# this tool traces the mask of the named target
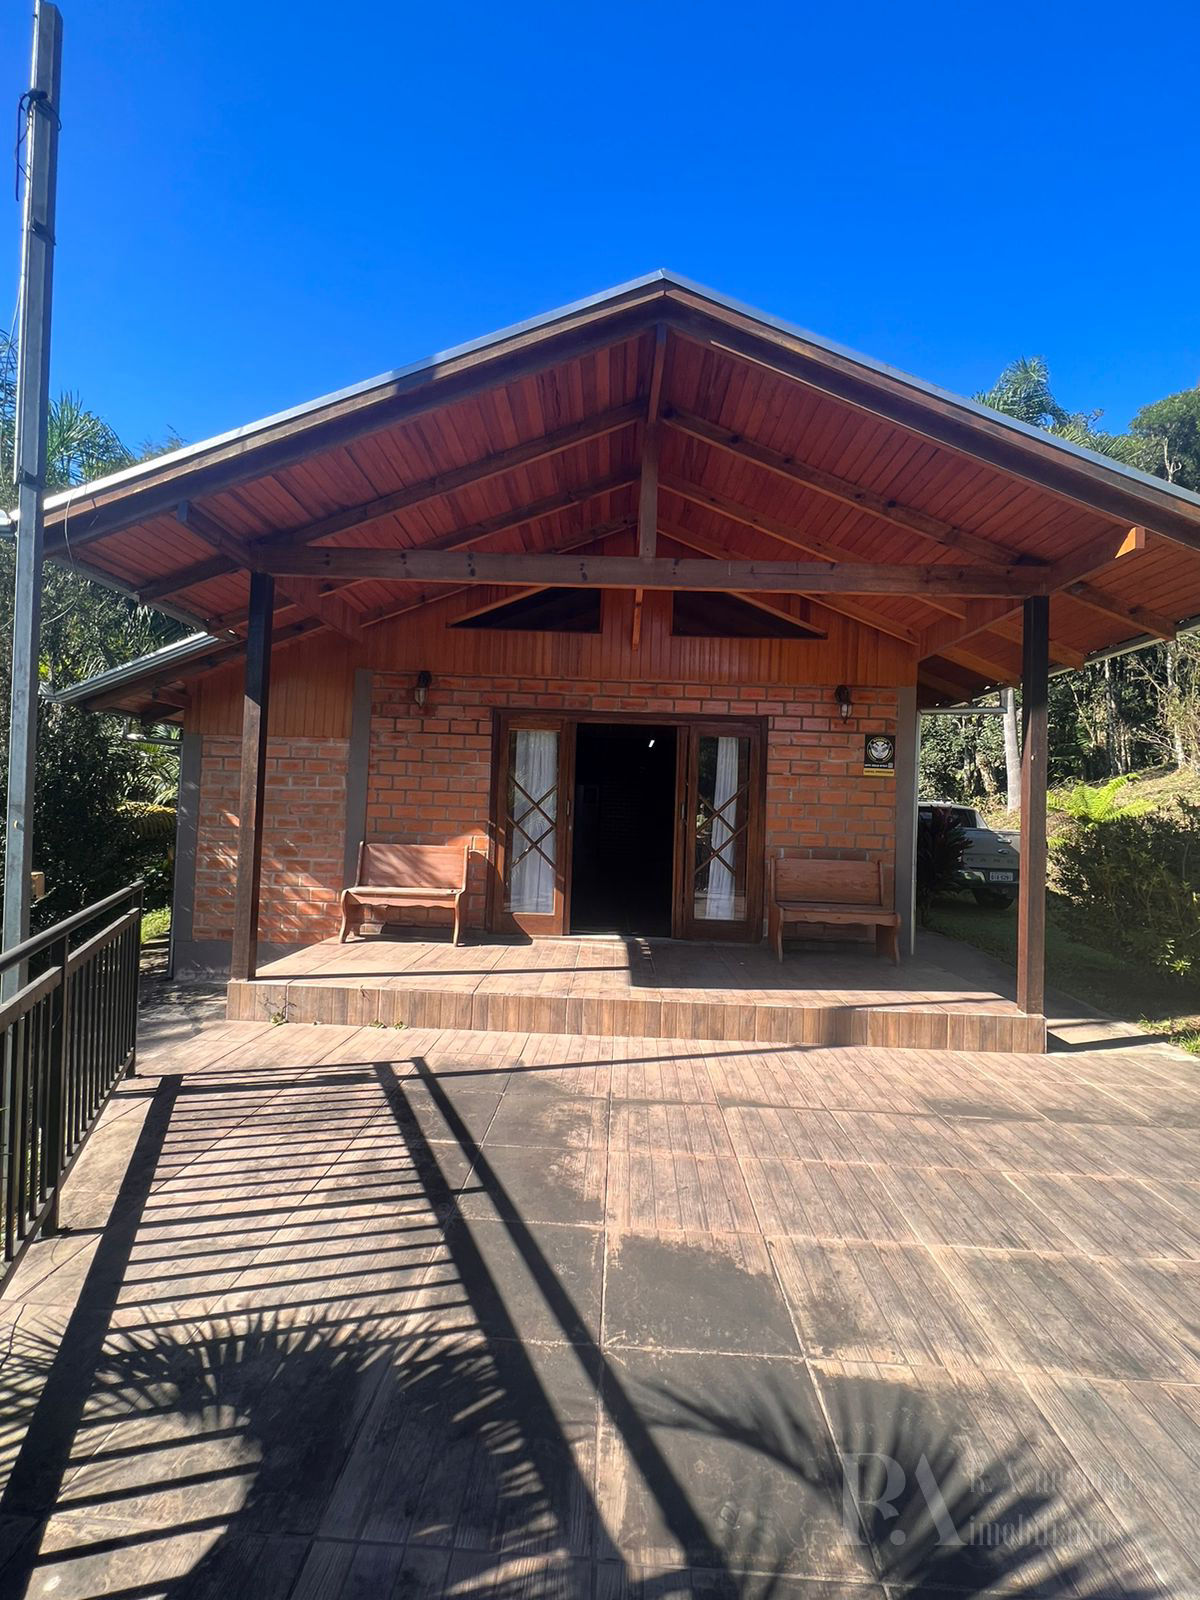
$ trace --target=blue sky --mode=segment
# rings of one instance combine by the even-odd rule
[[[1137,6],[848,4],[636,6],[337,5],[306,0],[64,0],[65,56],[53,366],[56,386],[72,386],[134,445],[168,430],[198,439],[663,266],[961,392],[985,386],[1011,356],[1045,353],[1061,400],[1121,426],[1139,405],[1200,380],[1195,86],[1200,10],[1187,3]],[[10,10],[0,43],[0,67],[13,104],[28,78],[29,19]],[[0,245],[0,318],[15,297],[18,213],[11,201]]]

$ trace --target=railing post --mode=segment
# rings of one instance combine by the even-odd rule
[[[130,1013],[129,1020],[130,1052],[126,1078],[136,1077],[137,1040],[140,999],[140,950],[144,895],[144,888],[139,884],[136,893],[135,904],[138,916],[131,933],[132,947],[132,969],[130,977],[129,998]]]
[[[59,1207],[62,1175],[66,1160],[66,1121],[68,1097],[68,1075],[70,1068],[68,1038],[69,981],[68,976],[69,936],[64,935],[49,946],[50,964],[59,968],[59,980],[48,1002],[50,1012],[49,1025],[48,1096],[46,1126],[48,1145],[43,1169],[50,1174],[52,1186],[49,1209],[42,1231],[45,1235],[59,1232]]]

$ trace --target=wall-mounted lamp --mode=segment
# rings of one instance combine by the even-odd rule
[[[849,720],[852,709],[851,693],[848,685],[842,684],[836,687],[834,693],[839,706],[840,715],[843,721]]]
[[[429,689],[432,683],[432,676],[429,671],[422,669],[417,675],[413,692],[413,700],[419,712],[424,712],[427,704]]]

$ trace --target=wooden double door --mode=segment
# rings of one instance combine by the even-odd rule
[[[674,744],[673,770],[653,781],[671,785],[669,828],[633,832],[621,847],[629,852],[629,861],[610,861],[610,868],[626,867],[670,883],[670,902],[661,931],[686,939],[758,940],[762,930],[764,731],[761,720],[655,720],[651,733],[668,733]],[[493,821],[498,852],[491,918],[493,929],[554,936],[572,931],[577,808],[576,753],[580,730],[650,728],[649,719],[586,719],[507,713],[497,719]],[[645,796],[647,816],[665,796]]]

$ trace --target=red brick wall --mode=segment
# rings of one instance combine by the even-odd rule
[[[264,828],[260,937],[268,943],[309,944],[337,931],[337,899],[343,879],[348,743],[345,739],[271,738],[268,742]],[[204,737],[200,788],[193,937],[198,940],[228,940],[232,934],[240,741],[227,736]]]
[[[894,851],[895,780],[863,774],[863,733],[896,731],[896,690],[854,687],[852,716],[844,723],[829,689],[724,686],[718,691],[700,684],[605,683],[437,676],[423,716],[412,705],[412,675],[376,674],[373,691],[367,794],[367,836],[389,842],[470,842],[475,852],[464,919],[467,927],[482,928],[486,920],[491,782],[492,713],[494,708],[765,717],[767,721],[765,845],[768,853],[891,859]],[[273,737],[269,741],[264,841],[261,937],[268,942],[305,943],[329,936],[337,927],[336,901],[343,882],[347,740]],[[201,786],[194,938],[228,939],[232,928],[239,741],[230,737],[206,736]],[[443,923],[446,913],[413,909],[404,920]]]
[[[473,862],[465,921],[470,928],[485,926],[491,777],[492,712],[494,708],[627,713],[767,717],[766,838],[767,853],[893,859],[895,818],[894,779],[863,774],[863,736],[866,731],[896,732],[897,692],[892,689],[854,688],[852,717],[844,723],[829,690],[799,690],[784,699],[777,687],[722,687],[716,698],[710,685],[613,684],[437,677],[424,716],[412,704],[412,677],[379,674],[374,682],[367,803],[367,836],[391,842],[471,842],[480,857]],[[444,913],[430,911],[428,921],[445,921]]]

